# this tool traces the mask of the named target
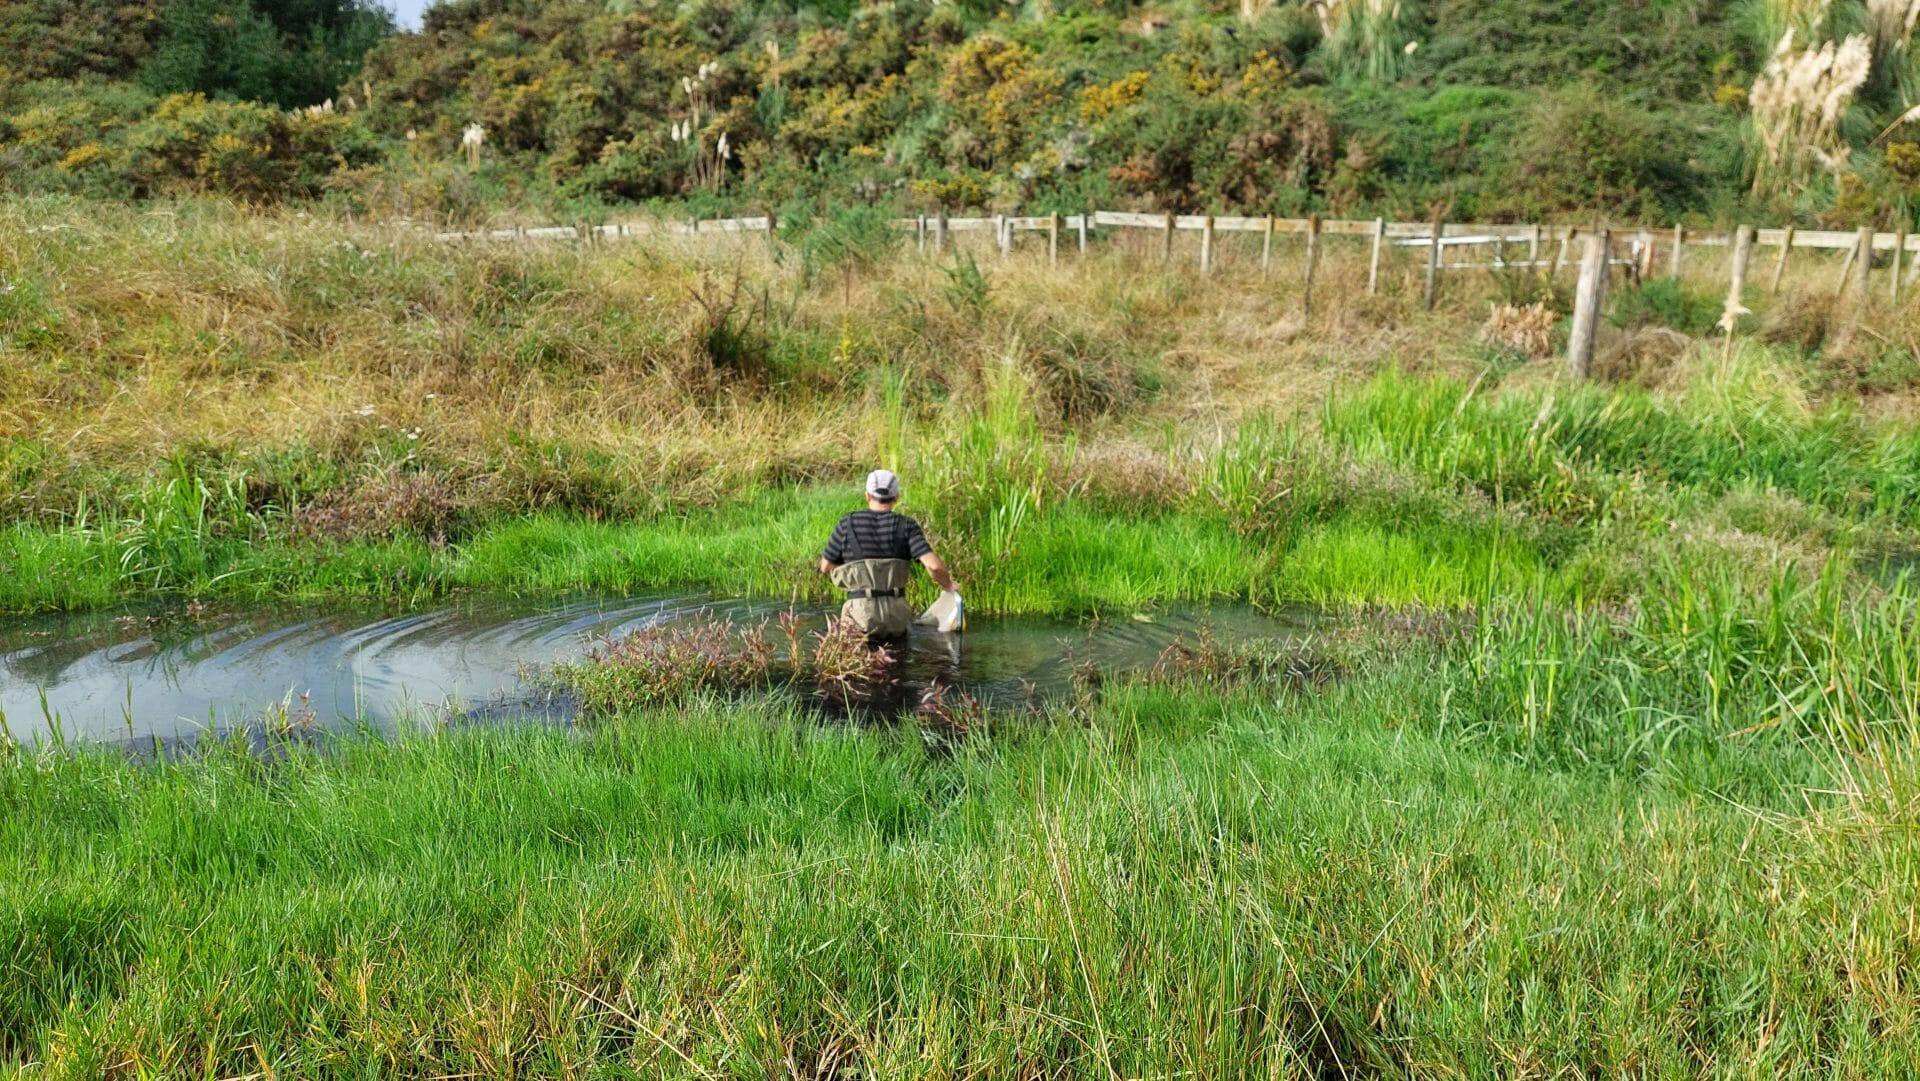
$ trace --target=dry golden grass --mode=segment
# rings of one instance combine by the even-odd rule
[[[1178,235],[1172,262],[1163,265],[1157,236],[1103,238],[1084,259],[1065,244],[1056,268],[1035,236],[1004,260],[983,237],[956,235],[956,246],[978,261],[987,286],[984,303],[955,291],[946,259],[906,251],[846,286],[835,271],[809,281],[795,256],[756,237],[525,243],[445,243],[407,227],[203,203],[117,206],[15,202],[0,206],[0,351],[11,376],[0,385],[0,506],[8,517],[68,514],[78,492],[110,500],[115,478],[154,477],[169,456],[302,458],[283,500],[356,486],[402,462],[429,461],[476,504],[616,510],[718,498],[729,490],[854,473],[883,452],[885,371],[905,376],[908,409],[925,421],[978,408],[992,367],[1010,357],[1037,388],[1042,426],[1075,432],[1083,448],[1165,441],[1165,432],[1202,444],[1254,413],[1311,422],[1330,392],[1390,367],[1469,376],[1485,368],[1481,335],[1489,305],[1539,285],[1449,271],[1435,312],[1420,305],[1422,261],[1403,248],[1388,251],[1379,295],[1366,294],[1366,240],[1327,238],[1310,313],[1303,306],[1300,239],[1277,237],[1270,272],[1261,273],[1257,237],[1220,237],[1212,276],[1197,272],[1197,237]],[[1836,282],[1837,261],[1797,252],[1783,293],[1802,306]],[[1878,299],[1868,313],[1865,347],[1914,347],[1916,320]],[[1723,253],[1688,252],[1688,283],[1708,291],[1725,276]],[[1538,378],[1557,378],[1557,364],[1539,361]]]

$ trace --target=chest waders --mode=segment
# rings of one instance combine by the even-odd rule
[[[866,634],[875,637],[897,637],[905,634],[914,619],[905,597],[906,586],[910,578],[911,563],[900,559],[863,559],[844,564],[832,573],[832,582],[849,594],[841,610],[842,617]]]

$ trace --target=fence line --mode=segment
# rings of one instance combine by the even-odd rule
[[[994,231],[1046,232],[1055,227],[1077,231],[1083,227],[1150,230],[1184,232],[1306,234],[1313,226],[1313,219],[1162,214],[1129,212],[1095,211],[1086,215],[1042,216],[940,217],[950,232]],[[768,232],[778,224],[770,215],[672,222],[636,222],[590,226],[566,226],[437,232],[436,240],[475,240],[566,239],[594,235],[613,237]],[[1592,231],[1592,227],[1569,225],[1501,224],[1442,222],[1440,235],[1447,246],[1525,242],[1546,244],[1575,239]],[[1755,246],[1841,251],[1855,247],[1859,235],[1854,231],[1755,228]],[[1731,247],[1737,232],[1697,232],[1683,228],[1607,227],[1618,238],[1631,236],[1636,244],[1678,243],[1686,247]],[[1873,251],[1920,252],[1920,234],[1901,232],[1872,233]],[[1355,220],[1321,219],[1317,230],[1324,235],[1372,236],[1378,219]],[[1431,223],[1384,221],[1385,239],[1429,243]],[[895,219],[896,229],[930,232],[935,217]]]
[[[1848,252],[1835,301],[1844,305],[1843,339],[1849,336],[1870,293],[1874,254],[1892,252],[1887,293],[1895,303],[1920,272],[1920,234],[1829,230],[1759,229],[1743,224],[1730,233],[1671,228],[1429,222],[1195,215],[1094,210],[1080,215],[953,217],[942,214],[892,220],[896,229],[913,232],[919,250],[942,252],[954,233],[991,232],[1001,256],[1011,255],[1017,232],[1044,234],[1049,262],[1058,263],[1061,231],[1071,231],[1083,256],[1091,229],[1138,230],[1159,234],[1162,262],[1171,263],[1176,232],[1200,233],[1198,268],[1203,275],[1214,271],[1217,233],[1254,234],[1262,238],[1258,265],[1263,276],[1270,273],[1276,234],[1304,235],[1303,307],[1311,309],[1312,285],[1322,235],[1367,237],[1371,246],[1367,292],[1378,292],[1382,249],[1386,247],[1426,248],[1424,303],[1434,308],[1441,272],[1464,270],[1543,269],[1556,278],[1564,265],[1580,268],[1568,361],[1577,376],[1588,370],[1609,269],[1625,266],[1635,282],[1653,275],[1659,248],[1665,243],[1670,275],[1680,276],[1688,247],[1732,249],[1726,328],[1731,338],[1733,321],[1743,312],[1748,265],[1757,246],[1778,249],[1768,293],[1777,295],[1790,253],[1800,249]],[[770,214],[752,217],[669,222],[665,221],[435,233],[442,241],[579,239],[757,233],[771,237],[779,222]],[[1447,260],[1448,251],[1493,247],[1490,260]],[[1525,258],[1508,258],[1509,245],[1525,245]]]

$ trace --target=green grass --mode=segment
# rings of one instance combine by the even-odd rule
[[[1275,591],[1291,600],[1334,605],[1361,603],[1462,606],[1492,594],[1518,593],[1535,584],[1544,572],[1540,557],[1526,539],[1502,535],[1494,528],[1463,528],[1442,522],[1421,524],[1420,529],[1405,529],[1391,522],[1336,520],[1309,527],[1281,559],[1275,576]]]
[[[0,579],[0,609],[74,608],[151,595],[248,598],[381,596],[418,599],[458,588],[540,595],[590,590],[699,589],[777,597],[824,598],[831,593],[814,564],[836,518],[855,505],[837,490],[803,488],[766,490],[734,504],[624,521],[595,520],[559,513],[502,518],[441,549],[412,538],[337,544],[307,544],[269,536],[245,540],[225,535],[152,546],[139,531],[55,530],[19,525],[0,533],[0,563],[43,572]],[[1316,508],[1292,505],[1249,523],[1218,507],[1107,509],[1071,496],[1024,507],[1010,525],[998,505],[949,511],[936,503],[925,520],[964,585],[971,607],[980,612],[1072,614],[1193,599],[1466,604],[1493,581],[1512,586],[1531,582],[1541,562],[1526,540],[1509,538],[1487,521],[1449,522],[1432,509],[1392,504],[1341,510],[1321,525],[1291,528]]]
[[[113,1066],[156,1076],[763,1076],[859,1069],[863,1076],[1214,1076],[1539,1075],[1897,1076],[1920,1032],[1905,975],[1917,957],[1907,918],[1914,865],[1894,840],[1778,823],[1697,791],[1485,752],[1427,724],[1454,693],[1418,652],[1324,695],[1223,697],[1203,690],[1113,689],[1075,723],[1024,722],[949,755],[929,755],[916,731],[822,729],[768,705],[635,713],[586,733],[517,729],[366,739],[264,761],[236,752],[148,767],[103,754],[31,755],[0,777],[0,1061],[37,1062],[34,1077],[92,1077]]]
[[[1703,371],[1685,398],[1620,388],[1580,387],[1542,393],[1483,391],[1479,387],[1388,372],[1329,403],[1324,426],[1339,446],[1388,458],[1431,475],[1463,481],[1497,499],[1525,501],[1539,513],[1572,517],[1636,512],[1651,500],[1691,494],[1721,495],[1747,485],[1777,491],[1849,518],[1884,520],[1905,528],[1920,526],[1920,432],[1911,425],[1866,421],[1844,401],[1815,407],[1795,387],[1783,382],[1760,348],[1747,348],[1730,365]]]

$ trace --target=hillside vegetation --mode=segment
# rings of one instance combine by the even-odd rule
[[[0,177],[10,189],[143,196],[183,191],[335,198],[356,209],[473,218],[506,204],[577,218],[629,200],[689,200],[696,210],[859,203],[918,209],[1126,207],[1500,219],[1594,216],[1911,225],[1920,171],[1920,125],[1902,122],[1920,82],[1910,38],[1916,11],[1888,0],[1683,0],[1597,5],[1550,0],[1202,4],[905,2],[794,7],[710,0],[680,4],[458,0],[430,9],[423,32],[386,36],[351,76],[342,64],[329,116],[285,117],[276,106],[315,99],[297,79],[258,89],[261,65],[240,63],[239,15],[215,17],[222,33],[184,37],[178,26],[211,0],[171,0],[136,18],[137,8],[16,6],[0,23],[0,38],[24,44],[0,97]],[[350,31],[281,35],[288,64],[318,48],[334,56],[368,24],[349,20]],[[459,141],[474,123],[486,132],[477,167],[465,163]],[[192,63],[166,42],[230,42]],[[27,50],[37,24],[61,28]]]

